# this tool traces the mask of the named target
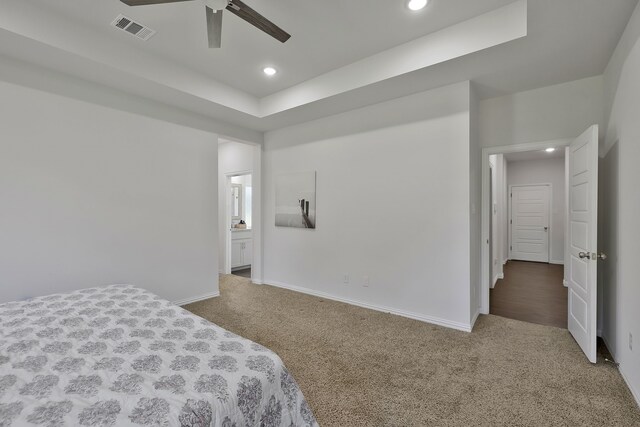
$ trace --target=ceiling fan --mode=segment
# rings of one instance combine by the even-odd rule
[[[206,7],[206,11],[207,25],[209,48],[220,48],[221,44],[222,20],[222,12],[225,9],[249,23],[283,43],[292,36],[248,6],[240,0],[201,0]],[[120,0],[124,3],[130,6],[138,6],[171,3],[189,1],[194,0]]]

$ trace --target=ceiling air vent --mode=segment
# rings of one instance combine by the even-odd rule
[[[149,28],[128,18],[123,15],[120,15],[110,24],[114,27],[124,31],[141,39],[145,41],[149,40],[156,32],[156,31]]]

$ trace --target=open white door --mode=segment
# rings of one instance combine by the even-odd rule
[[[596,363],[597,270],[597,226],[598,162],[598,126],[594,125],[571,143],[569,153],[569,228],[568,232],[569,258],[567,263],[568,293],[568,329],[591,362]]]

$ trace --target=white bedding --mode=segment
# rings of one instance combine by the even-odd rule
[[[0,304],[0,426],[45,425],[123,426],[132,425],[177,426],[317,426],[317,422],[295,381],[276,354],[261,346],[227,331],[142,289],[118,285],[35,298],[27,301]]]

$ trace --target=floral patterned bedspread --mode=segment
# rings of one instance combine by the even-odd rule
[[[139,425],[166,426],[305,426],[316,427],[317,423],[298,386],[277,355],[265,348],[230,332],[142,289],[126,285],[116,285],[36,298],[25,301],[0,304],[0,426],[44,425],[49,426],[116,426]]]

